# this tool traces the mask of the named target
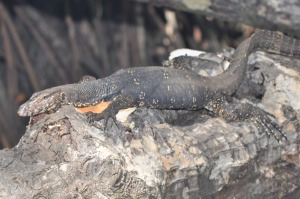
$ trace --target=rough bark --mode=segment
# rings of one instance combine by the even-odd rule
[[[104,133],[101,129],[102,121],[97,124],[99,128],[90,125],[86,120],[85,116],[75,111],[73,107],[63,107],[59,112],[33,117],[25,134],[16,147],[0,151],[0,198],[161,198],[258,198],[297,198],[300,193],[300,161],[299,157],[300,107],[300,79],[299,60],[293,60],[277,56],[272,56],[257,52],[250,60],[250,68],[256,69],[248,74],[249,78],[259,83],[256,73],[264,73],[263,82],[266,92],[259,106],[273,114],[282,126],[288,137],[288,141],[280,144],[272,137],[268,138],[264,133],[258,131],[253,124],[246,122],[239,122],[227,123],[222,119],[203,114],[199,111],[175,111],[144,109],[137,109],[123,125],[128,127],[117,127],[112,120],[108,120],[108,128]]]
[[[299,32],[300,28],[300,19],[298,13],[300,13],[300,1],[280,0],[272,0],[274,1],[264,0],[260,1],[254,0],[242,0],[238,1],[232,0],[227,1],[219,0],[156,0],[152,1],[146,0],[135,0],[141,2],[152,2],[158,5],[161,5],[178,10],[202,14],[214,17],[222,20],[246,23],[255,27],[260,27],[266,29],[280,30],[285,31],[289,31],[296,35],[300,36]]]

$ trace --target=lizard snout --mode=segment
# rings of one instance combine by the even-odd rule
[[[17,112],[19,116],[29,116],[28,111],[26,109],[26,104],[25,106],[26,102],[25,104],[22,104],[19,108]]]

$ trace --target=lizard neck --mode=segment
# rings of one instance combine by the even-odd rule
[[[73,84],[65,85],[61,88],[63,92],[64,94],[65,92],[65,98],[63,103],[67,104],[71,104],[77,107],[81,107],[92,106],[101,102],[110,99],[105,99],[111,96],[112,96],[119,91],[120,87],[120,84],[119,79],[115,78],[111,78],[111,76],[105,78],[91,81],[83,83],[77,83]]]

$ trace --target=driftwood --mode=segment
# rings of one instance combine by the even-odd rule
[[[107,131],[102,131],[103,121],[96,123],[97,128],[88,123],[85,116],[70,106],[64,107],[55,113],[37,116],[32,118],[25,134],[15,148],[0,151],[0,198],[168,198],[297,198],[300,193],[300,186],[299,182],[300,174],[299,146],[300,118],[300,61],[278,56],[272,56],[261,53],[255,53],[250,60],[250,69],[256,69],[248,73],[248,80],[263,85],[266,91],[259,106],[274,115],[287,134],[288,140],[280,144],[272,137],[268,137],[249,122],[239,122],[227,123],[223,119],[204,114],[199,111],[184,111],[158,110],[139,108],[120,126],[109,120]],[[297,66],[288,68],[285,66]]]
[[[260,27],[266,29],[280,30],[285,31],[289,31],[299,36],[300,24],[300,18],[297,16],[300,11],[300,1],[278,0],[274,0],[271,2],[267,0],[258,1],[254,0],[242,0],[238,1],[230,0],[226,1],[220,0],[201,0],[197,1],[193,0],[147,0],[135,0],[141,2],[149,2],[153,3],[157,5],[161,5],[178,10],[184,11],[211,16],[221,20],[239,22],[245,23],[256,27]]]

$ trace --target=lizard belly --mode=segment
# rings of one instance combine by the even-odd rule
[[[88,113],[86,112],[98,113],[102,113],[112,102],[110,101],[108,102],[102,102],[92,106],[82,107],[76,107],[76,110],[80,111],[78,112]]]

